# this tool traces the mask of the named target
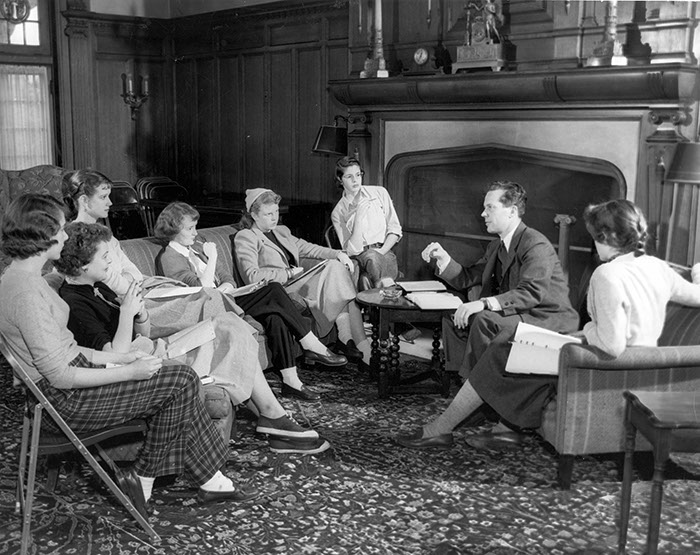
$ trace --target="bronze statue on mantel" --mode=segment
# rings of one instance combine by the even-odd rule
[[[494,71],[499,71],[507,65],[504,49],[504,41],[500,31],[505,21],[502,8],[502,0],[479,0],[468,2],[464,7],[466,19],[465,37],[464,46],[457,46],[457,61],[452,65],[453,73],[477,68],[489,67]]]

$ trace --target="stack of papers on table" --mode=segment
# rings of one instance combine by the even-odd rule
[[[452,310],[458,308],[463,302],[460,298],[453,294],[445,292],[426,291],[428,292],[419,292],[406,294],[406,298],[415,304],[420,308],[426,310]]]
[[[400,281],[396,284],[403,289],[406,293],[416,292],[439,291],[446,291],[447,289],[444,283],[436,280],[425,280],[421,281]]]

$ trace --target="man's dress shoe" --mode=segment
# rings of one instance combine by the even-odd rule
[[[283,383],[281,390],[281,395],[284,397],[288,397],[306,401],[313,401],[320,400],[321,396],[320,394],[311,390],[304,385],[299,389],[295,388]]]
[[[401,446],[414,449],[425,449],[429,448],[446,449],[452,447],[454,442],[452,433],[443,434],[430,437],[422,437],[423,430],[421,429],[409,435],[401,435],[396,437],[395,441]]]
[[[148,520],[148,513],[147,504],[145,500],[140,480],[132,467],[128,468],[117,468],[115,474],[117,483],[122,492],[128,497],[132,504],[141,515]]]
[[[496,432],[488,432],[477,434],[470,436],[466,439],[466,443],[473,448],[483,450],[511,450],[520,449],[524,442],[526,436],[515,431]]]
[[[346,344],[339,340],[338,339],[335,344],[335,349],[340,352],[344,354],[350,362],[357,362],[363,360],[363,355],[361,351],[357,348],[353,340],[349,340]]]
[[[251,486],[243,486],[237,485],[235,490],[231,491],[212,491],[199,488],[198,493],[199,500],[203,503],[225,501],[234,501],[241,502],[251,500],[259,496],[261,492]]]
[[[333,367],[347,365],[348,360],[345,356],[336,354],[330,351],[325,354],[320,354],[306,349],[303,354],[304,360],[307,364],[319,363],[326,366]]]

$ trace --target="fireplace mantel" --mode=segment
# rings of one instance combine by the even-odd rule
[[[364,108],[405,110],[409,106],[423,105],[423,109],[448,109],[452,107],[458,109],[483,108],[486,103],[493,109],[501,105],[561,105],[600,103],[641,107],[660,104],[688,104],[700,98],[697,79],[698,67],[691,64],[674,63],[644,66],[592,68],[528,72],[482,72],[442,76],[418,77],[403,76],[385,79],[360,79],[331,81],[328,86],[337,99],[351,109]]]

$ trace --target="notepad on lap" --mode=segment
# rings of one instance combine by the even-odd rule
[[[505,369],[508,373],[531,374],[558,375],[560,350],[566,343],[581,343],[582,339],[562,334],[520,321],[517,328]]]
[[[176,358],[215,339],[215,332],[212,320],[210,318],[195,325],[174,334],[168,338],[167,352],[167,356],[171,358]]]
[[[187,287],[184,286],[180,287],[160,287],[152,289],[145,294],[143,298],[154,299],[158,299],[167,298],[190,295],[198,292],[203,288],[199,286],[193,287]]]
[[[328,259],[325,259],[320,262],[309,269],[298,275],[292,278],[285,283],[284,286],[287,286],[294,283],[315,272],[321,269],[328,261]]]
[[[230,292],[227,294],[234,298],[249,294],[261,288],[266,284],[264,280],[261,280],[257,282],[236,288],[233,292]]]

